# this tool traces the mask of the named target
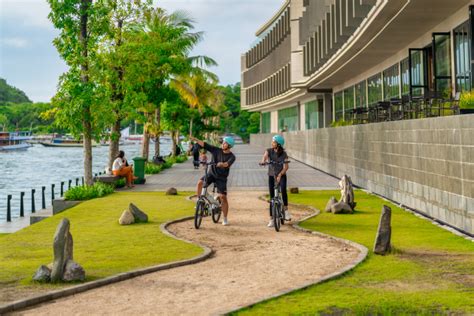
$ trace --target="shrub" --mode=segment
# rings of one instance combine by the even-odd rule
[[[163,165],[158,165],[151,163],[146,163],[145,166],[145,174],[156,174],[162,171],[163,169]]]
[[[470,91],[467,91],[462,93],[460,97],[459,106],[462,109],[474,109],[474,90]]]
[[[105,196],[114,192],[114,187],[111,185],[98,182],[91,186],[80,186],[74,187],[68,190],[65,194],[65,200],[88,200]]]
[[[347,121],[340,119],[342,120],[335,121],[331,123],[331,127],[335,127],[346,126],[353,125],[353,121],[351,120]]]

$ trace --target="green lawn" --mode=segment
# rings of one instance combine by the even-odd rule
[[[162,193],[151,192],[141,193],[114,193],[103,198],[86,201],[73,208],[15,233],[2,236],[0,240],[0,287],[22,286],[45,287],[32,281],[32,275],[41,264],[47,264],[53,261],[52,241],[57,226],[61,219],[65,217],[71,221],[71,231],[74,243],[74,260],[84,267],[88,281],[113,275],[122,272],[178,260],[194,257],[202,253],[202,248],[165,236],[160,230],[160,224],[169,220],[191,215],[193,211],[193,204],[185,199],[185,195],[181,194],[177,196],[166,196]],[[148,214],[150,222],[145,224],[136,224],[128,226],[122,226],[117,223],[122,211],[127,208],[131,201]]]
[[[301,224],[306,228],[357,242],[369,248],[369,254],[366,260],[353,270],[334,280],[283,296],[240,311],[236,314],[255,314],[266,315],[270,314],[373,315],[428,315],[447,314],[462,315],[474,313],[474,243],[444,230],[399,208],[392,204],[388,204],[392,209],[392,243],[395,251],[389,256],[378,256],[373,254],[372,250],[382,205],[389,203],[374,196],[356,190],[356,213],[352,215],[336,215],[324,213]],[[339,197],[339,191],[312,191],[289,196],[291,202],[313,206],[322,210],[331,196]]]

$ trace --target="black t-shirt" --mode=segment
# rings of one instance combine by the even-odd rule
[[[280,156],[276,151],[271,148],[267,149],[269,160],[281,163],[289,159],[288,158],[286,151],[283,151]],[[270,176],[277,176],[283,169],[284,164],[271,164],[273,165],[269,165],[268,174]]]
[[[201,147],[198,143],[194,143],[192,147],[192,153],[195,155],[199,154],[199,152],[201,148]]]
[[[222,149],[208,144],[204,142],[204,148],[211,153],[212,157],[211,162],[216,163],[216,164],[220,162],[225,162],[229,165],[228,168],[219,168],[215,165],[211,166],[210,173],[216,177],[225,179],[228,177],[229,173],[230,166],[234,163],[235,157],[233,153],[224,153]]]

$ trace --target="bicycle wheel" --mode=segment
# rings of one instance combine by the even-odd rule
[[[202,218],[204,214],[204,201],[200,200],[199,199],[196,203],[196,207],[194,221],[194,225],[196,229],[199,229],[200,226],[202,221]]]
[[[213,207],[212,210],[212,219],[214,223],[218,223],[221,215],[221,208],[220,206],[218,207]]]
[[[279,213],[279,207],[281,207],[278,202],[274,202],[272,206],[272,218],[274,225],[275,230],[278,232],[279,232],[281,223]]]

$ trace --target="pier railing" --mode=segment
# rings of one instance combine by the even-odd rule
[[[10,222],[16,218],[20,218],[25,217],[25,196],[29,195],[30,209],[30,213],[33,214],[37,211],[36,203],[38,198],[36,189],[33,188],[29,191],[20,191],[19,194],[7,194],[6,201],[6,214],[5,218],[6,222]],[[54,183],[50,185],[50,199],[47,199],[47,186],[41,186],[41,195],[40,199],[41,205],[41,209],[46,209],[57,196],[63,197],[66,191],[70,189],[74,186],[84,185],[84,177],[79,177],[66,181],[62,181],[59,183]],[[99,172],[94,174],[95,177],[103,174],[106,172]],[[59,184],[58,188],[55,184]]]

